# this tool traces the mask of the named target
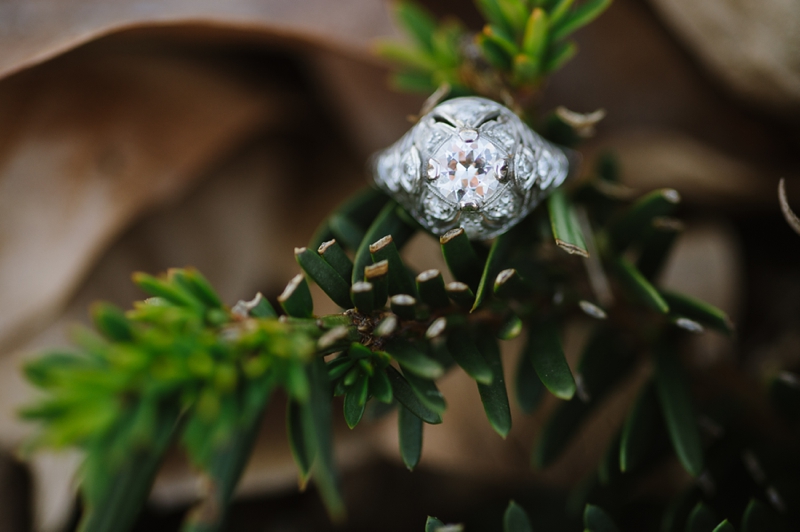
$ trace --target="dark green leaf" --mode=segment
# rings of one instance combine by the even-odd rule
[[[373,351],[368,347],[358,342],[353,342],[350,346],[347,353],[348,357],[356,360],[367,359],[371,358],[373,355]]]
[[[398,426],[400,451],[403,462],[409,470],[413,470],[419,462],[421,456],[423,431],[423,421],[401,404],[398,410]]]
[[[373,307],[377,309],[381,309],[385,307],[387,296],[388,298],[388,274],[389,270],[387,261],[380,261],[380,262],[366,266],[364,270],[364,280],[371,285],[374,299],[373,302]]]
[[[460,307],[467,310],[471,309],[476,297],[467,284],[460,282],[451,282],[446,285],[446,290],[448,297]]]
[[[313,316],[313,302],[307,282],[302,274],[298,274],[288,284],[282,294],[278,297],[278,301],[286,314],[293,317],[304,318],[309,318]]]
[[[517,503],[511,500],[505,512],[503,521],[504,525],[503,532],[533,532],[530,522],[526,513]]]
[[[438,424],[442,422],[441,416],[423,405],[406,380],[397,370],[390,366],[386,368],[386,372],[392,387],[393,394],[396,400],[412,413],[427,423],[432,424]]]
[[[646,232],[636,265],[640,272],[649,280],[657,279],[668,257],[676,238],[683,230],[683,224],[677,220],[665,217],[656,217],[651,221],[651,226]]]
[[[240,301],[246,311],[248,316],[259,318],[276,318],[278,315],[275,309],[265,297],[259,291],[253,300],[245,302],[244,301]]]
[[[107,338],[112,341],[123,342],[131,341],[133,338],[133,330],[131,324],[122,310],[115,306],[108,303],[99,302],[94,304],[91,309],[92,318],[99,331]]]
[[[588,24],[600,15],[611,4],[611,0],[587,0],[575,9],[563,22],[552,30],[552,40],[559,40],[569,35],[578,29]]]
[[[288,395],[292,398],[301,402],[305,403],[308,399],[310,392],[310,384],[304,367],[302,363],[298,361],[290,361],[286,373],[285,380],[283,383]]]
[[[703,449],[697,424],[695,418],[688,386],[675,349],[668,343],[656,348],[655,359],[656,363],[655,382],[662,411],[674,450],[685,469],[695,477],[703,471]]]
[[[333,396],[335,397],[339,397],[343,396],[346,392],[346,387],[343,380],[340,380],[335,383],[333,390]]]
[[[545,388],[535,371],[532,360],[532,353],[529,340],[520,356],[516,374],[516,395],[517,401],[521,409],[527,414],[533,413],[543,397]]]
[[[480,383],[488,385],[491,384],[493,377],[493,370],[478,349],[474,335],[469,334],[467,331],[457,331],[449,335],[447,341],[447,346],[451,355],[458,365],[471,377]]]
[[[371,314],[375,309],[375,302],[376,298],[372,283],[361,281],[353,284],[350,290],[352,303],[357,311],[363,314]]]
[[[640,465],[647,454],[656,432],[656,424],[660,422],[660,418],[658,406],[658,400],[653,383],[648,383],[642,389],[636,401],[623,426],[619,454],[620,469],[624,472],[629,471]]]
[[[416,299],[408,294],[395,294],[390,299],[390,307],[393,313],[403,320],[412,320],[416,319]]]
[[[314,457],[306,443],[306,437],[303,432],[303,406],[296,401],[289,400],[287,403],[287,413],[286,417],[287,427],[287,433],[291,452],[299,471],[299,482],[301,489],[304,489],[310,477],[310,472]]]
[[[352,429],[358,424],[364,414],[368,391],[368,376],[361,371],[356,381],[346,392],[343,407],[345,420],[349,428]]]
[[[327,223],[331,234],[348,249],[356,250],[365,237],[365,229],[360,226],[343,214],[334,214],[329,219]]]
[[[305,438],[305,445],[310,455],[315,456],[312,476],[319,490],[328,512],[334,520],[341,520],[345,514],[345,507],[338,488],[338,478],[334,467],[332,433],[331,393],[324,362],[321,358],[316,358],[307,368],[311,391],[309,401],[303,408],[303,434]]]
[[[352,283],[362,280],[364,273],[364,268],[372,262],[370,252],[370,245],[386,236],[391,235],[395,245],[399,250],[406,243],[414,231],[397,215],[397,204],[391,200],[381,211],[367,231],[355,255]]]
[[[362,372],[360,365],[355,365],[345,374],[343,380],[343,384],[347,387],[353,386],[358,379]]]
[[[639,199],[611,224],[609,231],[611,241],[615,250],[622,251],[645,235],[652,225],[654,218],[666,216],[673,211],[680,200],[679,194],[674,189],[661,189],[652,192]]]
[[[642,304],[660,313],[667,314],[670,309],[669,305],[655,287],[642,275],[630,261],[623,257],[619,257],[614,260],[614,267],[613,272],[631,297],[635,299]]]
[[[584,513],[584,527],[591,532],[619,532],[619,530],[615,524],[607,514],[600,508],[587,503]]]
[[[505,438],[510,430],[512,423],[499,347],[496,340],[489,334],[478,334],[477,339],[478,350],[492,370],[492,381],[489,385],[478,382],[478,388],[486,415],[492,427],[501,437]]]
[[[572,398],[576,390],[575,382],[565,357],[559,336],[557,324],[553,320],[536,321],[531,327],[527,350],[538,376],[550,392],[561,399],[568,400]]]
[[[447,232],[440,239],[440,243],[445,261],[450,271],[455,279],[469,286],[472,291],[477,290],[483,271],[483,265],[476,253],[463,228],[460,227]]]
[[[298,263],[308,276],[338,305],[343,308],[351,308],[350,287],[347,281],[329,264],[317,253],[312,251],[307,248],[295,248],[295,257]]]
[[[434,412],[441,414],[446,410],[446,403],[441,393],[433,380],[428,379],[417,376],[411,372],[405,371],[404,376],[414,392],[422,403],[425,406]]]
[[[710,328],[714,329],[728,335],[733,334],[734,328],[732,322],[725,312],[707,303],[684,294],[666,291],[661,294],[668,305],[672,313],[688,318]]]
[[[385,371],[378,369],[370,379],[370,393],[379,401],[386,404],[392,403],[393,397],[391,385]]]
[[[425,378],[434,379],[441,377],[444,373],[444,368],[436,361],[417,349],[408,342],[401,339],[394,339],[386,344],[385,350],[392,358],[398,362],[403,369]]]
[[[519,225],[496,238],[491,247],[479,284],[472,310],[475,311],[493,291],[494,283],[497,276],[505,267],[511,253],[514,244],[518,239],[517,237],[521,227]]]
[[[426,521],[425,528],[425,532],[438,532],[439,529],[445,526],[443,522],[438,519],[434,517],[429,516]]]
[[[708,506],[699,501],[692,511],[687,522],[686,532],[713,532],[719,523],[719,519],[715,516],[713,511]]]
[[[417,295],[416,286],[414,280],[401,258],[398,250],[390,234],[369,245],[369,249],[373,262],[377,263],[383,260],[387,260],[389,267],[389,281],[388,290],[389,295],[404,294],[415,296]]]
[[[422,302],[429,306],[432,310],[436,310],[448,307],[450,304],[441,273],[435,269],[431,269],[421,273],[416,277],[417,291]]]
[[[576,215],[572,206],[564,193],[561,189],[555,189],[548,199],[548,208],[553,236],[557,245],[568,253],[575,254],[585,257],[589,256],[584,240],[583,234]]]
[[[531,293],[531,287],[522,277],[516,269],[511,268],[500,271],[497,275],[494,282],[493,291],[498,298],[507,300],[514,299],[519,299],[523,298]]]
[[[719,524],[716,528],[714,528],[712,532],[735,532],[735,528],[727,521],[729,520],[724,520],[723,522]]]
[[[758,500],[752,499],[748,505],[742,518],[741,528],[743,532],[782,532],[787,530],[781,518],[766,505]]]
[[[334,238],[323,243],[318,247],[317,252],[345,281],[349,281],[352,277],[353,267],[353,263],[347,255],[344,250]]]

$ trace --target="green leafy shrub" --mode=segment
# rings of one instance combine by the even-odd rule
[[[85,455],[80,478],[85,507],[81,531],[124,531],[130,527],[145,500],[167,446],[179,443],[208,481],[207,498],[186,516],[183,531],[219,531],[271,394],[281,389],[289,398],[286,417],[290,442],[303,484],[313,478],[333,519],[345,515],[332,452],[332,398],[343,395],[343,416],[352,429],[360,423],[370,400],[398,410],[400,456],[410,470],[420,462],[425,424],[440,424],[447,405],[435,382],[447,372],[464,370],[476,383],[489,424],[503,438],[513,427],[499,344],[523,334],[526,338],[512,389],[521,410],[530,414],[548,392],[562,400],[538,437],[530,459],[535,468],[545,468],[559,457],[582,423],[634,368],[647,361],[655,368],[594,475],[573,495],[573,503],[583,509],[586,531],[618,531],[606,512],[586,502],[599,501],[623,517],[633,482],[671,451],[690,476],[709,479],[744,456],[752,473],[770,448],[770,475],[762,474],[747,495],[750,506],[729,517],[740,520],[742,531],[767,530],[762,523],[784,519],[759,499],[787,509],[777,488],[798,464],[795,457],[784,470],[775,464],[791,455],[791,445],[768,434],[743,433],[736,424],[721,436],[701,431],[690,379],[680,356],[683,337],[710,329],[729,335],[734,331],[725,313],[689,296],[660,289],[655,281],[682,226],[673,216],[680,199],[676,191],[664,188],[635,199],[618,181],[617,163],[607,154],[582,179],[555,193],[523,222],[491,243],[470,242],[460,228],[438,239],[454,282],[445,284],[441,271],[411,272],[400,252],[419,227],[392,199],[369,187],[327,216],[307,247],[294,251],[303,273],[292,279],[279,299],[281,314],[261,295],[228,308],[197,271],[173,270],[158,278],[137,273],[133,280],[151,297],[125,312],[103,303],[91,311],[97,332],[79,330],[75,335],[76,351],[50,353],[25,368],[29,380],[44,391],[44,397],[22,413],[42,426],[31,447],[79,448]],[[402,66],[394,81],[399,88],[436,92],[436,98],[475,93],[503,101],[551,140],[574,146],[600,117],[563,112],[543,116],[532,104],[547,75],[561,67],[577,50],[569,35],[602,13],[609,0],[477,0],[487,25],[475,36],[454,20],[439,24],[425,10],[406,2],[396,4],[396,16],[411,36],[410,44],[383,43],[381,53]],[[731,530],[701,501],[711,498],[698,481],[663,512],[662,530]],[[565,359],[561,338],[564,324],[578,319],[594,324],[574,375]],[[796,377],[784,372],[770,383],[777,409],[796,421],[800,394]],[[343,311],[332,315],[315,316],[308,281],[315,282]],[[531,531],[527,514],[513,502],[504,517],[505,532]],[[461,530],[430,517],[425,531]],[[712,503],[731,512],[722,494]],[[733,391],[726,390],[719,401],[738,399]],[[705,421],[719,416],[703,405]]]

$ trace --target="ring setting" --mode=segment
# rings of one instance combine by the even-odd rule
[[[424,227],[438,236],[460,225],[471,239],[489,239],[505,232],[519,222],[551,191],[563,183],[569,172],[569,161],[563,150],[542,138],[518,118],[511,110],[491,100],[475,97],[463,97],[449,100],[437,105],[394,144],[374,157],[373,168],[375,182],[409,212]]]

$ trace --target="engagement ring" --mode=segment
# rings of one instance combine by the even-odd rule
[[[509,109],[491,100],[475,97],[463,97],[446,101],[436,106],[391,147],[377,154],[374,159],[374,178],[377,185],[395,199],[425,228],[438,236],[460,225],[471,239],[489,239],[505,232],[520,221],[554,189],[563,183],[569,172],[569,161],[563,150],[539,136]]]

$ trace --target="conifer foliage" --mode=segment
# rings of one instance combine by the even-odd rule
[[[423,452],[425,426],[442,422],[448,405],[436,382],[449,371],[463,371],[474,380],[489,424],[504,439],[512,429],[510,399],[530,414],[548,392],[561,401],[539,435],[530,456],[533,468],[545,468],[559,457],[583,422],[636,366],[651,364],[652,373],[596,472],[573,498],[584,511],[584,529],[596,532],[621,530],[606,512],[590,502],[601,500],[622,520],[631,482],[666,455],[674,455],[691,477],[713,477],[747,452],[752,466],[771,441],[702,431],[697,416],[713,417],[713,412],[698,409],[690,375],[680,356],[683,337],[709,330],[732,335],[733,325],[723,312],[699,300],[659,288],[658,275],[683,224],[673,217],[681,199],[676,191],[664,188],[637,197],[618,182],[620,169],[612,156],[605,155],[513,229],[489,243],[469,241],[460,228],[438,238],[449,272],[412,270],[403,260],[403,246],[421,229],[393,200],[367,187],[325,218],[309,244],[294,251],[300,271],[273,305],[260,295],[228,307],[198,271],[178,268],[158,277],[135,273],[134,282],[150,296],[126,312],[103,302],[92,307],[94,330],[82,329],[74,334],[75,350],[48,353],[25,368],[28,379],[45,393],[21,414],[41,426],[30,448],[76,448],[84,452],[79,485],[85,505],[81,532],[123,532],[131,527],[146,498],[167,447],[180,444],[208,481],[207,497],[185,517],[183,532],[221,531],[234,488],[251,453],[264,410],[275,392],[286,393],[288,435],[302,484],[314,481],[332,518],[345,515],[333,455],[332,418],[342,414],[349,428],[356,429],[370,404],[398,411],[399,454],[409,470],[417,467]],[[404,1],[394,5],[396,17],[410,37],[405,43],[382,42],[379,53],[399,65],[393,81],[398,89],[436,92],[436,99],[476,93],[505,103],[548,139],[574,148],[601,116],[542,112],[533,105],[547,78],[577,52],[570,35],[603,13],[611,0],[475,0],[487,24],[475,35],[454,19],[439,22],[419,6]],[[795,518],[777,512],[782,470],[773,468],[753,483],[751,504],[737,514],[717,516],[697,483],[664,512],[662,530],[733,530],[730,518],[745,531],[766,530],[761,524]],[[784,371],[768,385],[777,411],[796,423],[800,393],[796,377]],[[565,323],[578,319],[593,325],[575,373],[567,363],[562,345]],[[500,344],[524,335],[523,352],[512,382],[505,382]],[[504,532],[531,532],[531,519],[517,503],[511,502],[502,521]],[[342,311],[331,315],[316,316],[308,283],[315,283]],[[429,517],[425,531],[462,530]],[[786,450],[777,445],[771,462]]]

